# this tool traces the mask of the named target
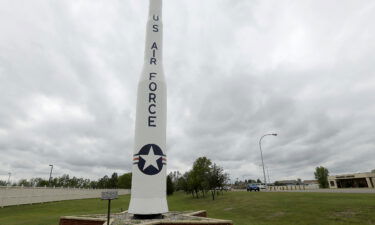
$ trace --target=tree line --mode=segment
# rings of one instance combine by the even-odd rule
[[[12,184],[12,186],[37,187],[56,187],[85,188],[108,189],[118,189],[116,188],[131,189],[131,177],[132,177],[131,173],[125,173],[120,176],[115,172],[110,176],[106,175],[101,178],[97,180],[92,180],[84,178],[79,178],[74,176],[70,177],[67,173],[59,177],[55,177],[51,179],[45,179],[40,177],[28,179],[22,179],[17,182]],[[5,181],[0,180],[0,186],[5,186],[9,184]]]
[[[214,163],[209,159],[205,157],[201,157],[196,159],[192,167],[192,169],[183,174],[177,171],[171,172],[167,177],[167,194],[170,195],[174,193],[174,191],[183,191],[188,194],[190,194],[195,198],[206,197],[210,192],[213,200],[214,200],[216,196],[224,190],[226,185],[228,185],[229,175],[224,172],[223,168]],[[114,189],[118,188],[125,189],[131,189],[132,173],[126,173],[119,176],[115,171],[111,176],[106,175],[96,180],[92,180],[84,178],[72,177],[67,174],[65,174],[59,177],[54,177],[49,180],[40,177],[28,179],[22,179],[17,182],[12,184],[12,186],[37,187],[55,187],[84,188],[107,189]],[[0,186],[6,186],[7,182],[0,180]]]

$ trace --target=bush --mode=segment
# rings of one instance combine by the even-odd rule
[[[173,194],[175,189],[174,186],[173,181],[172,183],[172,179],[168,174],[167,179],[167,195],[171,195]]]

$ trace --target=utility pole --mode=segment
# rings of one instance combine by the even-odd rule
[[[8,175],[8,180],[7,184],[10,186],[11,186],[10,182],[11,172],[8,173],[9,177]]]
[[[269,173],[268,167],[266,167],[267,170],[268,182],[271,183]]]
[[[49,179],[49,183],[48,183],[50,187],[51,183],[52,175],[53,165],[48,165],[51,167]]]
[[[266,134],[261,137],[259,141],[259,146],[261,155],[261,159],[262,163],[263,171],[265,186],[267,186],[267,182],[266,177],[264,163],[262,150],[261,143],[262,139],[266,136],[272,135],[273,136],[277,136],[277,134],[275,133],[269,133],[271,134]]]

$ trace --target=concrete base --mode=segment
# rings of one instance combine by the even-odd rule
[[[176,212],[170,212],[163,214],[163,219],[134,219],[134,216],[126,211],[121,213],[111,215],[110,225],[131,225],[135,224],[140,225],[233,225],[233,222],[229,220],[224,220],[209,218],[207,218],[207,213],[204,209],[200,211]],[[60,218],[60,225],[107,225],[106,215],[87,215],[85,216],[68,216]]]
[[[60,220],[59,224],[62,225],[102,225],[107,224],[106,219],[95,218],[85,217],[80,217],[68,216],[64,216],[66,217],[61,217]]]

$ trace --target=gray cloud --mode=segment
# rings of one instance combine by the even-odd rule
[[[375,31],[373,27],[375,4],[371,1],[334,1],[274,2],[252,1],[178,1],[164,0],[164,64],[168,88],[168,141],[169,170],[186,171],[198,156],[207,156],[231,174],[232,178],[257,178],[262,176],[258,140],[264,133],[277,132],[280,136],[263,138],[264,159],[272,180],[294,178],[311,179],[316,166],[324,165],[333,173],[369,171],[375,166],[375,129],[373,125],[375,110],[375,66]],[[16,179],[48,175],[50,163],[54,164],[56,175],[66,173],[94,178],[117,171],[121,172],[130,171],[134,132],[136,88],[142,65],[144,36],[148,2],[144,1],[60,1],[49,3],[42,1],[25,2],[17,1],[2,1],[0,9],[0,91],[0,179],[6,179],[9,170]]]

